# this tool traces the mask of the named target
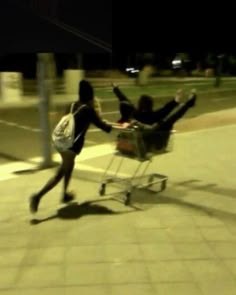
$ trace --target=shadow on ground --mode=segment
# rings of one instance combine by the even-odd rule
[[[56,214],[45,218],[43,219],[33,219],[29,222],[33,225],[36,225],[41,223],[44,222],[58,218],[61,219],[67,219],[65,220],[72,219],[78,219],[84,216],[89,215],[114,215],[128,213],[133,212],[131,211],[124,211],[120,212],[114,211],[106,207],[101,205],[93,204],[92,203],[88,201],[80,205],[80,204],[74,202],[58,210]]]
[[[236,213],[223,210],[218,208],[214,208],[200,204],[197,204],[197,199],[195,203],[187,199],[190,191],[184,191],[174,188],[181,186],[188,187],[191,189],[199,189],[205,191],[227,196],[234,197],[236,196],[236,191],[230,189],[217,187],[217,185],[213,184],[208,184],[200,186],[191,185],[192,182],[196,183],[195,182],[199,180],[191,180],[183,182],[168,188],[164,191],[156,193],[145,190],[137,190],[133,197],[132,201],[137,204],[141,204],[143,209],[147,210],[153,206],[170,205],[176,205],[191,211],[197,211],[204,214],[208,215],[210,217],[214,217],[219,219],[223,221],[227,221],[235,223],[236,221]]]
[[[212,193],[217,194],[223,196],[229,197],[236,198],[236,190],[234,189],[224,187],[220,187],[218,184],[214,183],[201,183],[201,180],[195,179],[190,179],[190,180],[182,182],[176,183],[177,186],[181,186],[196,190],[198,190]]]

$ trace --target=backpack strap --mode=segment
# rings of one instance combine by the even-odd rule
[[[75,105],[75,103],[74,101],[71,105],[70,109],[70,113],[73,113],[73,109]]]
[[[74,115],[78,113],[81,109],[87,106],[86,104],[81,105],[75,112],[72,112],[73,108],[75,104],[74,102],[71,107],[71,113]],[[81,131],[74,140],[74,143],[78,140],[83,133],[85,129]]]
[[[73,113],[73,109],[75,105],[75,103],[74,101],[71,105],[70,112],[71,113],[74,115],[78,113],[82,108],[88,106],[85,104],[82,105],[74,112]]]

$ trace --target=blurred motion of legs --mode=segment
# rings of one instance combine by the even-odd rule
[[[63,191],[62,202],[66,203],[73,200],[74,198],[72,194],[67,192],[67,188],[69,184],[71,177],[72,172],[74,168],[74,160],[76,155],[74,152],[70,151],[65,151],[67,152],[61,152],[60,154],[62,158],[62,163],[61,165],[54,176],[46,183],[40,191],[32,195],[30,199],[30,210],[32,213],[36,213],[38,209],[39,204],[42,197],[59,183],[62,178],[64,178],[64,184]]]
[[[173,127],[174,123],[182,117],[183,117],[186,112],[187,112],[189,108],[194,107],[196,102],[197,97],[195,89],[192,89],[189,97],[186,103],[179,109],[173,114],[168,117],[160,124],[160,129],[163,130],[171,130]]]

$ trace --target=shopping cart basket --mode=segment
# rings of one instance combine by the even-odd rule
[[[106,193],[106,188],[108,184],[118,185],[123,188],[118,193],[124,193],[125,195],[123,200],[126,205],[130,205],[131,199],[131,193],[134,188],[148,188],[153,190],[154,184],[159,184],[159,191],[163,191],[166,187],[168,177],[157,173],[145,174],[152,160],[153,156],[173,151],[173,141],[174,131],[158,131],[142,130],[135,126],[133,127],[122,130],[117,137],[116,149],[102,177],[101,185],[98,193],[103,197]],[[131,176],[121,176],[122,167],[123,161],[127,158],[138,161],[138,165]],[[111,169],[116,167],[115,172]]]

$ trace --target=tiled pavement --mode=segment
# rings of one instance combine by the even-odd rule
[[[0,182],[0,295],[67,295],[76,294],[91,295],[122,294],[151,295],[207,295],[211,294],[222,295],[236,295],[236,183],[234,178],[236,171],[236,142],[235,137],[236,125],[188,133],[177,134],[173,152],[154,158],[150,170],[168,175],[169,179],[166,190],[158,194],[137,190],[133,194],[133,202],[143,210],[135,210],[112,200],[79,205],[75,203],[64,207],[58,203],[61,191],[60,185],[47,195],[41,204],[39,212],[33,217],[28,210],[28,197],[42,185],[53,172],[49,170],[28,174],[5,180]],[[77,163],[71,186],[77,193],[77,202],[98,196],[101,174],[99,169],[105,169],[111,155],[101,155],[95,158],[84,159]],[[134,170],[134,161],[126,160],[124,166],[124,170],[127,175]]]

